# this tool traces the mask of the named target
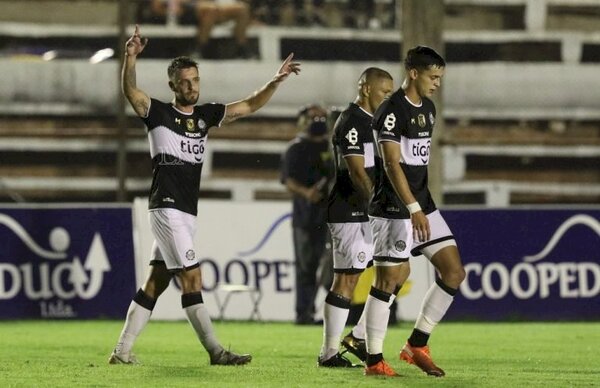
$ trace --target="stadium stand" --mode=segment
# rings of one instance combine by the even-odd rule
[[[442,140],[445,158],[444,187],[446,203],[500,205],[537,203],[600,203],[600,86],[595,67],[600,60],[600,0],[446,0],[444,41],[449,68],[444,88],[446,129]],[[96,0],[7,2],[0,0],[3,11],[0,22],[0,69],[11,77],[0,78],[0,200],[66,201],[113,200],[117,183],[115,165],[117,144],[114,118],[118,68],[115,59],[91,65],[88,57],[104,48],[117,49],[117,2]],[[201,72],[212,75],[203,80],[202,100],[231,101],[256,87],[241,69],[250,69],[251,74],[270,74],[287,52],[293,51],[304,63],[302,89],[283,90],[261,115],[213,132],[203,176],[203,196],[241,200],[288,198],[277,179],[279,155],[294,134],[293,116],[298,108],[318,95],[327,106],[339,106],[352,98],[354,80],[365,66],[375,63],[400,75],[401,35],[394,29],[377,29],[395,21],[393,1],[379,1],[376,17],[385,21],[366,29],[348,28],[343,21],[344,1],[327,1],[328,23],[315,27],[256,25],[248,33],[261,58],[250,62],[227,59],[228,27],[216,27],[212,36],[225,47],[222,60],[201,62]],[[194,26],[142,24],[142,32],[152,40],[140,64],[139,83],[159,98],[169,98],[159,84],[169,56],[186,46],[194,33]],[[145,195],[149,185],[150,165],[144,132],[136,119],[129,117],[128,196]],[[40,56],[55,49],[56,60],[43,61]],[[133,4],[130,13],[132,23],[137,11]]]

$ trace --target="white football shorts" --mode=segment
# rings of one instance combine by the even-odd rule
[[[165,263],[167,269],[171,271],[176,271],[186,268],[197,266],[198,262],[195,254],[193,238],[196,230],[196,216],[181,211],[176,209],[165,208],[163,209],[151,209],[149,212],[149,218],[151,230],[155,238],[152,249],[151,256],[151,262],[162,261]]]
[[[390,219],[375,217],[370,217],[370,222],[373,234],[374,242],[374,254],[373,258],[375,266],[394,266],[406,261],[412,256],[424,255],[430,260],[436,252],[447,246],[456,245],[452,232],[443,218],[439,210],[435,211],[427,215],[429,221],[431,232],[431,236],[430,240],[424,242],[414,241],[412,224],[410,219]]]
[[[328,223],[333,245],[334,272],[341,273],[360,273],[367,267],[372,260],[373,250],[373,238],[369,222],[352,222],[350,223]]]

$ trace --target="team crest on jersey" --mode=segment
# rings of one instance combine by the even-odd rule
[[[362,263],[365,261],[366,257],[366,256],[365,252],[359,252],[357,257],[359,262]]]
[[[195,129],[194,120],[192,119],[187,119],[186,122],[186,126],[188,131],[192,131],[192,133]]]
[[[404,251],[406,247],[406,245],[405,241],[401,240],[395,242],[395,249],[398,251]]]
[[[186,256],[187,260],[191,260],[190,261],[195,259],[195,254],[194,250],[191,249],[186,252]]]
[[[200,130],[204,130],[206,128],[206,124],[204,120],[203,119],[199,119],[197,123],[197,125]]]
[[[419,114],[417,118],[418,122],[418,125],[422,128],[426,126],[426,119],[424,114]]]
[[[434,117],[432,112],[430,112],[429,115],[429,120],[432,126],[434,125],[435,121],[435,117]]]

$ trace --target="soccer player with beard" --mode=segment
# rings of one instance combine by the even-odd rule
[[[109,359],[110,364],[130,364],[138,362],[131,351],[135,340],[147,323],[158,298],[168,286],[173,275],[178,278],[182,290],[181,304],[190,323],[209,356],[211,365],[241,365],[252,361],[249,354],[236,354],[223,348],[217,339],[207,310],[203,302],[201,272],[193,244],[195,230],[201,171],[209,129],[248,115],[256,111],[268,102],[280,84],[292,73],[299,74],[300,64],[292,61],[293,53],[286,59],[271,80],[247,98],[224,105],[216,103],[196,105],[200,91],[200,79],[197,62],[185,57],[176,57],[168,67],[169,86],[174,95],[173,102],[164,103],[150,97],[136,85],[136,60],[147,44],[147,39],[141,37],[139,29],[137,25],[134,33],[127,42],[122,72],[122,90],[136,113],[146,125],[153,168],[153,179],[149,197],[149,220],[155,240],[152,250],[149,276],[130,304],[125,323],[117,344]]]

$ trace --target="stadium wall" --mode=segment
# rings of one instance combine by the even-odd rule
[[[123,318],[132,295],[144,280],[152,242],[147,217],[147,200],[138,198],[133,205],[78,204],[0,205],[0,319],[70,319]],[[496,209],[445,209],[443,213],[456,237],[466,269],[467,277],[448,315],[448,319],[503,320],[600,320],[600,206],[563,208],[551,207]],[[212,318],[239,319],[256,319],[288,321],[293,319],[294,280],[289,203],[283,202],[240,202],[200,201],[196,244],[202,267],[207,305]],[[431,267],[422,256],[411,259],[412,272],[409,287],[398,300],[398,319],[411,321],[416,317],[423,296],[432,280]],[[173,283],[155,308],[154,319],[186,319],[181,311],[177,285]],[[242,287],[233,288],[222,287],[231,284]]]
[[[490,63],[486,64],[454,64],[449,68],[444,81],[444,114],[446,118],[495,119],[565,119],[596,120],[600,118],[600,78],[596,76],[598,66],[591,64],[553,64]],[[12,76],[0,78],[0,114],[55,114],[103,116],[116,114],[116,105],[118,64],[114,61],[91,64],[87,60],[39,61],[18,61],[0,58],[0,70]],[[382,62],[314,62],[304,64],[301,77],[291,79],[284,84],[267,106],[261,109],[260,115],[275,117],[294,117],[299,106],[315,101],[328,106],[344,106],[355,97],[354,83],[367,66],[379,66],[391,72],[399,86],[401,70],[398,63]],[[206,61],[201,64],[201,101],[227,102],[236,100],[263,85],[280,65],[279,60],[250,62],[228,61]],[[137,84],[151,96],[166,101],[172,98],[167,83],[166,69],[169,61],[161,60],[142,60],[139,65]]]

